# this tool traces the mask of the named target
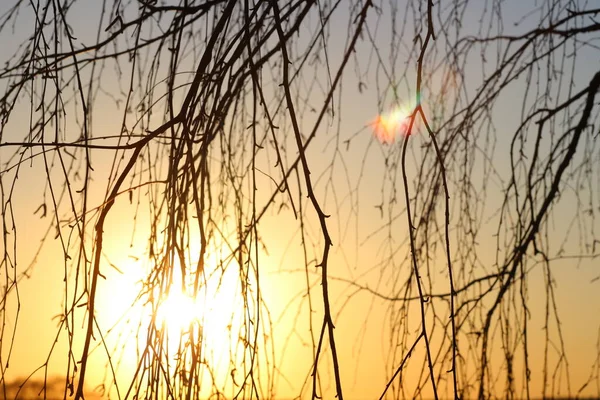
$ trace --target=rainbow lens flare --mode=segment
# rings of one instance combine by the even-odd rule
[[[381,143],[388,144],[393,144],[398,136],[406,134],[409,128],[411,111],[405,107],[397,107],[387,113],[379,115],[372,123],[374,128],[374,135]]]

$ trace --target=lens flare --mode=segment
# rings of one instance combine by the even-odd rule
[[[388,144],[392,144],[398,136],[406,134],[408,130],[410,121],[410,116],[411,112],[405,107],[397,107],[389,112],[378,116],[373,122],[372,124],[374,128],[374,135],[381,143]]]

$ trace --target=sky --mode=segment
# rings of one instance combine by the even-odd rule
[[[411,8],[392,13],[386,1],[368,19],[369,32],[359,42],[355,58],[349,63],[341,91],[334,98],[335,114],[327,116],[307,152],[315,193],[326,214],[333,243],[329,270],[332,305],[344,389],[347,399],[378,398],[406,351],[419,334],[418,303],[387,300],[372,292],[392,297],[403,295],[402,285],[410,273],[405,205],[399,163],[403,136],[380,140],[381,126],[403,119],[414,104],[414,66],[406,66],[411,41],[397,35],[405,16],[410,22]],[[43,158],[38,155],[20,165],[16,182],[12,146],[0,147],[4,212],[17,222],[2,250],[18,240],[16,265],[19,274],[32,265],[3,304],[2,361],[10,354],[10,366],[3,365],[3,384],[64,375],[68,364],[68,336],[59,323],[65,304],[65,284],[71,297],[77,269],[65,262],[62,247],[75,244],[76,232],[68,227],[69,204],[62,206],[63,243],[55,237],[51,212],[43,218],[39,206],[50,201]],[[316,215],[307,198],[303,180],[290,177],[296,207],[304,207],[305,219],[295,219],[285,192],[278,194],[275,205],[260,221],[260,276],[257,283],[268,312],[262,314],[264,341],[260,341],[262,362],[275,362],[274,380],[275,398],[309,397],[312,350],[323,319],[318,265],[323,244]],[[94,340],[87,383],[89,393],[124,396],[144,345],[152,311],[135,299],[152,269],[148,254],[152,202],[163,192],[158,184],[119,197],[107,219],[97,306],[97,321],[105,341]],[[550,346],[548,363],[556,379],[546,383],[548,392],[564,396],[573,395],[595,373],[596,379],[580,393],[585,396],[598,396],[600,321],[599,273],[595,259],[566,258],[552,262],[550,271],[534,256],[528,261],[528,341],[533,397],[539,397],[545,382],[541,373],[545,346]],[[197,300],[173,296],[156,317],[170,329],[167,350],[177,352],[177,332],[193,314],[194,335],[204,335],[206,355],[215,364],[216,381],[229,387],[244,374],[231,368],[232,358],[240,360],[239,340],[229,341],[242,325],[239,272],[244,270],[231,257],[226,243],[216,238],[207,260],[208,279]],[[476,259],[461,259],[463,242],[451,242],[457,280],[481,276],[495,267],[498,209],[502,204],[502,190],[508,181],[510,140],[520,121],[523,96],[521,80],[507,88],[490,113],[496,121],[492,160],[496,173],[485,173],[486,159],[478,155],[471,166],[472,187],[487,187],[487,202],[471,201],[481,219]],[[577,229],[598,230],[597,220],[576,218],[579,192],[597,202],[597,186],[570,188],[578,177],[574,171],[544,232],[551,249],[564,248],[565,254],[576,253],[583,244]],[[92,113],[92,131],[97,137],[119,133],[129,70],[107,61]],[[434,99],[450,97],[458,92],[452,81],[463,82],[468,99],[480,86],[489,69],[475,56],[466,64],[463,76],[445,73],[443,62],[427,76],[432,83],[422,100],[425,111],[435,116]],[[294,85],[303,131],[309,130],[331,75],[317,62]],[[516,297],[497,313],[498,318],[516,318],[512,324],[496,324],[490,370],[502,370],[502,350],[521,346],[518,329],[524,322],[510,305],[519,303]],[[91,208],[100,206],[109,185],[114,182],[113,160],[129,154],[98,150],[92,153],[93,178],[89,196]],[[81,1],[67,14],[76,42],[93,43],[100,14],[99,2]],[[256,205],[265,204],[280,177],[273,147],[257,154]],[[331,66],[339,66],[348,36],[349,14],[342,3],[336,11],[327,35],[327,56]],[[18,25],[1,31],[2,62],[30,32],[34,22],[29,5],[23,5]],[[23,140],[29,129],[28,93],[24,94],[3,130],[2,143]],[[419,194],[415,181],[428,139],[422,124],[418,124],[409,149],[407,171],[415,200]],[[442,248],[435,248],[426,269],[428,294],[447,292],[447,275]],[[425,381],[421,365],[426,356],[422,345],[417,346],[401,384],[394,384],[395,393],[411,394],[418,382]],[[531,5],[516,1],[503,3],[504,28],[523,32],[536,18],[528,17],[514,27]],[[447,340],[439,317],[448,315],[447,301],[433,298],[428,309],[428,323],[434,344]],[[575,63],[576,85],[587,84],[595,72],[599,53],[583,49]],[[70,140],[80,136],[76,92],[64,93],[70,100],[62,129]],[[320,367],[321,389],[325,398],[333,398],[334,390],[330,352],[324,351]],[[126,183],[134,187],[145,173],[164,174],[165,166],[152,161],[153,147],[136,168],[136,176]],[[223,236],[236,236],[233,203],[215,211]],[[466,32],[478,33],[481,10],[471,4],[462,16]],[[482,310],[465,323],[460,345],[479,346],[468,329],[485,318]],[[451,216],[459,220],[462,209],[457,185],[451,185]],[[319,23],[315,16],[295,40],[300,50]],[[230,196],[236,183],[245,189],[244,208],[252,204],[248,181],[241,178],[223,189]],[[268,95],[278,88],[274,71],[263,71],[263,83]],[[297,154],[290,134],[280,143],[288,148],[285,162],[288,166]],[[193,266],[199,255],[198,242],[192,237],[187,260]],[[51,177],[57,189],[64,178],[56,157]],[[73,360],[79,360],[84,336],[75,334]],[[452,394],[449,378],[439,386],[442,399]],[[79,307],[73,328],[83,330],[83,307]],[[191,49],[180,70],[193,71]],[[4,261],[0,275],[4,282],[13,271]],[[493,30],[499,25],[488,9],[485,16]],[[233,170],[248,161],[248,155],[241,152]],[[442,355],[438,369],[451,370],[448,360]],[[515,373],[518,389],[524,373],[522,364]],[[398,80],[395,94],[385,82],[389,78]],[[555,285],[550,296],[547,291],[548,270]],[[235,140],[251,146],[250,136],[238,135]],[[291,132],[289,121],[278,120],[281,130]],[[128,126],[133,126],[139,110],[127,116]],[[560,345],[567,349],[567,360],[558,358]],[[0,74],[0,88],[4,94],[8,79]],[[378,55],[370,50],[372,41],[381,44]],[[386,70],[376,65],[378,56],[388,64]],[[214,153],[215,173],[219,172],[219,153]],[[413,27],[409,21],[402,35],[409,36]],[[569,368],[570,386],[566,385],[565,361]],[[156,82],[163,83],[166,62]],[[150,126],[160,123],[157,116],[147,121]],[[553,318],[555,308],[561,317],[559,325]],[[494,385],[502,398],[501,379]],[[461,170],[457,167],[449,176],[455,179]],[[544,315],[550,315],[550,326],[545,326]],[[130,6],[125,21],[136,12]],[[88,216],[93,220],[98,214],[93,208]],[[492,296],[481,303],[489,308]],[[426,383],[424,397],[432,396]],[[305,223],[305,238],[298,227]],[[82,181],[72,181],[76,191]],[[82,166],[82,158],[70,161]],[[10,189],[13,202],[6,203]],[[101,26],[110,24],[106,15]],[[112,378],[110,368],[119,371]]]

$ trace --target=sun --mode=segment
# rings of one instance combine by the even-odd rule
[[[409,128],[411,112],[407,107],[396,107],[388,113],[378,115],[372,123],[374,130],[374,135],[381,143],[388,144],[392,144],[398,136],[406,134]]]
[[[202,348],[206,358],[213,357],[213,361],[222,360],[228,357],[236,345],[238,336],[237,332],[243,327],[246,311],[243,300],[239,297],[241,292],[238,273],[235,268],[229,268],[204,279],[196,291],[187,279],[182,285],[182,278],[177,272],[173,274],[174,282],[161,293],[157,293],[155,298],[156,304],[149,310],[155,329],[165,333],[166,346],[171,354],[188,348],[193,343]]]
[[[102,286],[101,311],[98,316],[99,325],[108,332],[103,338],[108,355],[98,353],[98,380],[104,381],[105,357],[114,359],[116,379],[123,382],[139,382],[150,367],[159,366],[164,375],[161,379],[161,390],[182,390],[190,388],[202,398],[208,398],[215,389],[223,390],[244,381],[247,367],[268,356],[258,352],[258,343],[269,329],[263,325],[267,319],[258,317],[260,303],[254,290],[257,286],[251,278],[241,274],[246,271],[224,250],[215,250],[205,253],[204,269],[197,278],[193,266],[198,265],[197,254],[201,252],[192,246],[188,251],[190,255],[183,269],[178,258],[157,268],[154,263],[144,260],[128,258],[124,250],[119,261],[120,269],[105,269],[106,282]],[[193,370],[195,380],[189,380]]]
[[[168,330],[170,334],[178,335],[187,331],[195,325],[199,325],[202,323],[203,309],[203,305],[199,298],[194,298],[186,293],[183,293],[181,289],[176,289],[172,287],[169,293],[166,297],[159,305],[157,310],[156,321],[158,326],[164,325]]]

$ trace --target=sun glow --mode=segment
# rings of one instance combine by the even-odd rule
[[[374,135],[381,143],[388,144],[394,143],[397,137],[401,135],[406,135],[409,127],[411,111],[406,107],[396,107],[392,111],[380,115],[376,117],[372,124],[374,128]]]
[[[172,288],[169,294],[163,302],[158,307],[156,318],[157,325],[165,325],[171,334],[177,335],[190,329],[193,324],[201,324],[203,316],[203,306],[198,298],[194,298],[184,293],[179,289]]]
[[[156,349],[156,355],[166,370],[173,371],[180,369],[189,371],[195,354],[201,354],[202,365],[206,365],[199,379],[199,396],[208,396],[216,386],[222,390],[232,385],[232,369],[237,368],[236,382],[244,379],[244,343],[250,343],[255,335],[246,319],[254,317],[255,304],[251,298],[244,301],[240,276],[240,269],[236,261],[220,261],[225,257],[214,251],[206,256],[205,269],[198,281],[198,288],[194,290],[195,271],[186,270],[183,277],[178,259],[173,262],[169,285],[159,285],[138,295],[140,288],[147,288],[148,275],[152,266],[140,261],[132,261],[123,256],[120,271],[107,270],[106,274],[110,284],[102,284],[102,311],[99,316],[101,325],[111,327],[110,334],[106,335],[107,347],[112,351],[111,356],[120,359],[118,370],[119,379],[124,385],[139,373],[140,356]],[[195,259],[186,264],[195,265]],[[104,379],[100,372],[97,379]],[[195,367],[199,371],[204,367]]]
[[[164,329],[167,334],[169,347],[174,351],[192,335],[202,342],[202,347],[213,356],[219,359],[229,354],[230,349],[229,334],[233,328],[238,328],[242,323],[244,312],[244,307],[239,295],[240,291],[235,269],[223,271],[222,275],[204,281],[195,295],[190,294],[194,291],[190,286],[181,287],[181,285],[173,284],[158,303],[155,310],[155,326],[159,329]]]

